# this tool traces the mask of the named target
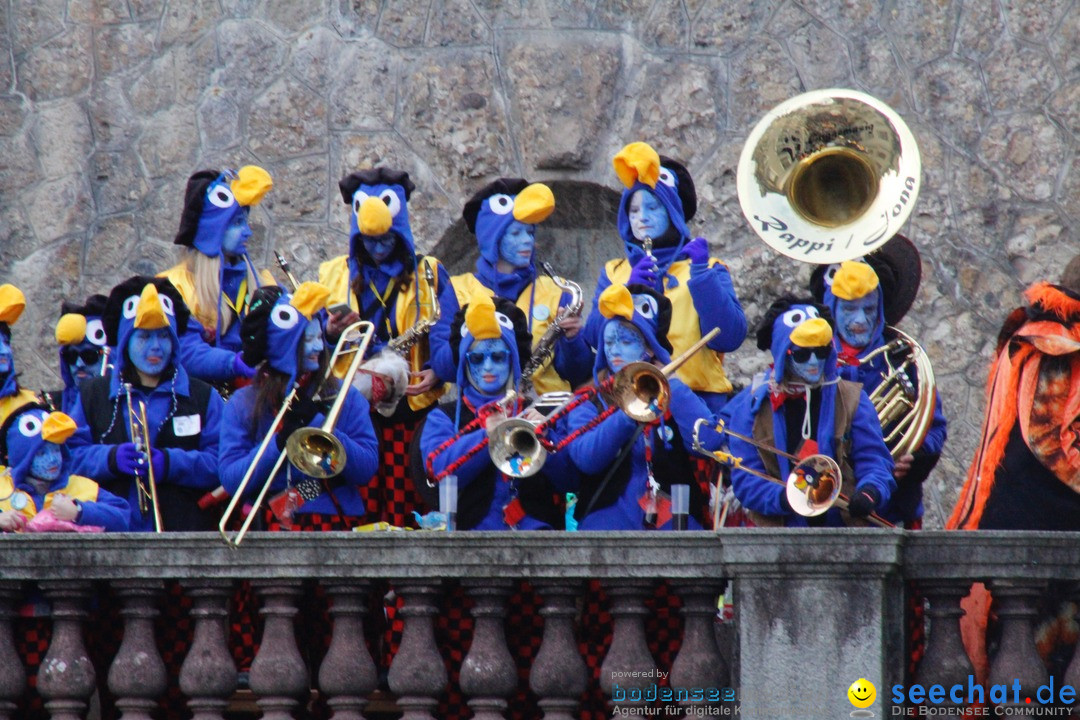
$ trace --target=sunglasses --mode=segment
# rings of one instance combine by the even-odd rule
[[[484,361],[486,357],[490,357],[493,362],[497,363],[501,363],[507,360],[508,354],[506,351],[501,350],[488,353],[477,351],[469,352],[466,357],[469,363],[475,365],[480,365]]]
[[[826,346],[821,347],[807,348],[801,347],[789,349],[788,354],[797,362],[803,363],[809,361],[811,356],[821,360],[827,359],[831,351],[831,347]]]
[[[96,348],[79,350],[72,347],[66,347],[61,350],[61,357],[65,363],[71,365],[75,364],[80,357],[84,364],[89,366],[97,362],[102,357],[102,350]]]

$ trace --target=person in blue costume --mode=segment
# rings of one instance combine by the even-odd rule
[[[784,486],[752,475],[739,467],[732,468],[732,488],[756,525],[786,525],[791,526],[864,524],[865,517],[886,507],[896,487],[892,458],[884,442],[873,406],[860,384],[839,378],[831,315],[826,307],[811,300],[785,296],[771,305],[756,332],[758,348],[771,351],[773,363],[769,371],[756,376],[751,385],[735,396],[724,410],[730,430],[799,457],[821,453],[836,460],[842,472],[841,490],[851,500],[847,511],[831,508],[825,514],[810,518],[795,513],[788,502]],[[731,435],[728,449],[743,465],[784,481],[793,467],[790,460]]]
[[[637,142],[624,147],[613,160],[616,173],[624,187],[618,210],[618,231],[626,251],[626,257],[608,261],[599,276],[590,314],[585,327],[585,338],[595,349],[601,344],[600,331],[605,320],[596,310],[600,295],[612,284],[642,284],[664,294],[671,302],[673,310],[668,340],[678,356],[715,327],[721,332],[709,342],[706,350],[698,353],[679,369],[677,377],[701,396],[714,412],[719,412],[734,389],[724,372],[723,355],[740,347],[747,331],[746,319],[727,268],[721,261],[709,256],[709,242],[701,237],[691,239],[688,223],[696,213],[697,197],[692,178],[684,166],[672,159],[660,156],[647,143]],[[643,246],[647,238],[652,244],[651,254],[647,254]]]
[[[366,509],[360,490],[370,482],[378,467],[378,447],[365,398],[351,386],[343,388],[333,377],[320,389],[329,359],[324,339],[325,309],[330,290],[319,283],[305,282],[292,295],[277,287],[264,287],[256,292],[242,327],[244,360],[259,369],[252,384],[235,392],[225,409],[220,451],[221,483],[230,495],[236,494],[268,431],[276,435],[261,458],[244,492],[244,498],[254,498],[269,479],[270,510],[266,526],[272,530],[352,529],[364,519]],[[306,476],[286,461],[272,480],[269,476],[290,435],[299,428],[323,426],[329,404],[339,391],[348,393],[332,432],[344,447],[347,459],[343,472],[326,480]],[[270,426],[293,386],[299,390],[278,428]]]
[[[426,462],[436,478],[477,447],[487,436],[487,429],[508,416],[520,414],[525,406],[516,397],[509,407],[490,414],[480,427],[462,432],[482,408],[487,410],[519,382],[521,368],[528,360],[531,349],[531,336],[524,313],[511,300],[478,294],[455,316],[450,343],[457,360],[457,382],[460,392],[457,402],[447,403],[432,411],[418,430],[413,446],[414,473],[421,478]],[[516,478],[503,474],[492,462],[487,448],[482,448],[454,470],[458,480],[458,528],[464,530],[535,530],[561,527],[561,512],[552,500],[554,491],[565,492],[573,474],[566,460],[557,454],[551,455],[541,472],[528,478]],[[525,411],[525,418],[537,422],[544,418],[531,409]],[[437,508],[437,491],[432,491],[431,504]],[[553,433],[548,439],[557,441]]]
[[[240,322],[255,290],[273,279],[267,274],[257,275],[247,252],[247,244],[252,234],[248,219],[251,207],[259,203],[273,185],[269,172],[257,166],[244,166],[238,171],[201,170],[189,177],[179,230],[173,243],[185,247],[182,261],[158,276],[170,279],[191,311],[187,331],[181,336],[180,359],[191,376],[230,390],[246,382],[255,373],[241,358]]]
[[[671,484],[690,485],[689,529],[701,529],[708,513],[709,499],[692,479],[691,455],[694,424],[703,417],[712,425],[713,414],[705,402],[677,378],[670,378],[670,408],[652,423],[637,423],[619,410],[568,444],[571,460],[582,474],[575,511],[579,530],[610,530],[673,529],[669,501]],[[629,363],[641,361],[663,366],[671,361],[671,345],[665,336],[672,320],[672,305],[666,297],[646,285],[611,285],[599,296],[597,314],[604,319],[594,367],[594,382],[598,385]],[[569,413],[568,426],[570,434],[585,427],[616,400],[603,391],[594,403],[583,403]],[[718,445],[719,438],[707,427],[702,438],[707,448]]]
[[[71,457],[65,443],[77,429],[74,421],[64,413],[50,411],[42,405],[31,404],[23,407],[9,417],[0,428],[0,455],[8,469],[0,478],[0,530],[11,532],[26,529],[27,523],[48,509],[59,523],[51,522],[47,528],[77,530],[79,526],[101,528],[107,531],[127,531],[129,524],[129,508],[126,501],[102,488],[92,480],[75,474],[71,470]]]
[[[84,384],[71,414],[79,428],[70,441],[74,471],[97,481],[100,485],[126,500],[130,506],[130,529],[135,532],[155,530],[154,513],[139,488],[148,489],[149,471],[153,472],[163,530],[172,531],[212,530],[216,524],[213,514],[198,507],[198,500],[217,485],[217,451],[223,402],[214,388],[188,375],[177,354],[188,319],[188,310],[173,285],[166,279],[135,276],[111,289],[103,317],[108,343],[117,348],[111,376],[91,378]],[[150,451],[130,435],[129,399],[132,410],[138,415],[140,403],[145,403]]]
[[[107,299],[104,295],[97,294],[89,296],[83,305],[65,302],[61,305],[61,316],[55,328],[55,338],[59,346],[59,359],[60,375],[64,382],[64,389],[43,393],[43,399],[50,408],[70,413],[78,397],[81,386],[88,380],[105,374],[112,349],[108,346],[102,318]]]
[[[478,191],[466,202],[462,214],[470,231],[476,235],[480,253],[474,273],[464,273],[451,278],[459,304],[465,304],[473,295],[482,294],[511,300],[525,313],[535,348],[563,308],[571,305],[572,297],[538,269],[534,251],[536,226],[553,212],[556,200],[548,186],[518,178],[500,178]],[[538,395],[548,392],[568,391],[590,379],[593,356],[591,349],[580,332],[583,322],[580,315],[566,315],[561,324],[563,331],[555,342],[552,358],[539,367],[532,376],[533,387]],[[441,379],[452,382],[457,374],[456,359],[447,342],[451,333],[451,317],[446,316],[432,331],[432,365]]]
[[[880,250],[867,257],[864,262],[851,261],[817,271],[811,281],[811,289],[819,288],[824,302],[836,319],[841,377],[861,383],[868,394],[872,394],[889,371],[885,356],[882,352],[868,362],[863,359],[893,340],[897,333],[891,328],[901,320],[913,301],[919,285],[919,253],[907,238],[895,236]],[[910,528],[920,527],[923,515],[923,484],[938,461],[947,438],[947,422],[939,395],[935,390],[933,417],[922,443],[915,451],[896,458],[894,472],[898,487],[888,507],[887,519]],[[913,364],[904,370],[913,388],[918,388],[918,373]],[[898,353],[889,358],[894,368],[903,364],[905,353]],[[892,424],[884,429],[886,436],[896,425]],[[817,274],[821,276],[820,286],[815,283]]]
[[[441,316],[453,318],[459,307],[449,275],[436,258],[418,253],[409,221],[409,206],[415,187],[407,172],[378,166],[353,172],[340,180],[339,187],[343,201],[349,208],[350,252],[322,263],[319,269],[319,281],[331,290],[330,307],[348,306],[348,312],[333,312],[328,324],[328,339],[334,343],[344,327],[361,318],[373,322],[377,331],[370,353],[380,355],[374,364],[391,358],[391,351],[381,352],[390,341],[414,332],[418,318],[423,323],[433,322],[436,303]],[[432,337],[422,332],[394,374],[410,378],[397,406],[371,398],[379,411],[372,417],[380,443],[381,458],[379,474],[365,490],[372,519],[400,527],[416,527],[413,511],[426,512],[416,479],[410,476],[409,449],[417,423],[435,406],[447,388],[430,364]],[[433,283],[427,280],[427,269],[432,273]]]
[[[12,344],[12,333],[11,328],[18,320],[25,308],[26,298],[18,288],[10,284],[0,285],[0,424],[13,412],[24,405],[38,402],[37,395],[32,391],[24,388],[19,384]]]

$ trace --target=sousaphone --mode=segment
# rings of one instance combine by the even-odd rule
[[[805,93],[781,103],[757,123],[743,148],[737,171],[737,191],[744,216],[764,242],[780,253],[797,260],[820,264],[836,263],[864,256],[888,241],[906,221],[915,204],[921,183],[921,160],[914,137],[898,114],[876,98],[850,89],[828,89]]]

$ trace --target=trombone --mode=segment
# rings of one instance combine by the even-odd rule
[[[219,522],[219,531],[226,543],[236,549],[250,528],[271,485],[287,459],[300,471],[314,478],[324,479],[336,476],[344,469],[347,458],[343,445],[332,433],[354,375],[359,367],[374,332],[373,323],[360,321],[347,327],[342,333],[333,351],[319,389],[320,394],[332,376],[335,362],[346,353],[355,353],[350,366],[340,385],[333,405],[327,414],[324,424],[319,428],[299,428],[286,440],[286,449],[281,452],[252,504],[251,509],[233,538],[226,529],[236,509],[240,504],[255,471],[299,391],[299,386],[294,384],[258,447],[255,455]]]
[[[699,351],[720,332],[719,328],[714,328],[683,353],[662,368],[646,362],[629,363],[599,385],[577,395],[572,395],[550,413],[544,421],[537,425],[516,416],[500,423],[489,432],[488,445],[492,461],[500,471],[512,477],[527,477],[540,472],[549,452],[557,452],[618,409],[638,423],[650,423],[663,416],[670,405],[670,384],[668,380],[688,359]],[[589,424],[572,433],[555,445],[542,436],[557,420],[598,393],[611,389],[615,402]]]
[[[723,451],[715,451],[704,448],[699,439],[700,428],[706,421],[703,417],[694,423],[693,438],[693,449],[700,454],[749,473],[765,480],[785,487],[788,501],[794,511],[805,518],[823,514],[834,506],[844,510],[848,508],[849,499],[840,492],[842,474],[838,464],[833,458],[823,454],[815,454],[801,458],[729,429],[723,420],[718,420],[714,430],[744,441],[758,448],[793,461],[795,464],[785,481],[745,465],[743,459]],[[872,513],[866,518],[870,522],[884,528],[895,528],[893,524],[876,513]]]
[[[145,401],[139,400],[133,404],[131,395],[132,387],[130,383],[124,383],[128,415],[129,437],[136,449],[145,459],[138,460],[140,467],[145,461],[147,469],[146,484],[137,472],[135,477],[140,513],[145,515],[152,507],[155,532],[160,533],[164,530],[161,517],[151,455],[152,451],[150,441]],[[139,412],[134,411],[133,406],[137,406]]]

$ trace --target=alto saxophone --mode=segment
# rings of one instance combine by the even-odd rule
[[[441,311],[435,287],[435,276],[429,262],[424,260],[425,278],[431,297],[432,311],[430,318],[426,320],[422,319],[422,314],[418,311],[414,324],[398,336],[388,341],[388,347],[395,352],[407,358],[411,350],[421,338],[423,338],[440,319]],[[417,296],[419,297],[421,291],[417,286]],[[420,368],[412,368],[416,371]]]
[[[541,262],[544,271],[560,289],[571,294],[571,302],[559,310],[555,318],[533,349],[530,360],[522,370],[520,392],[522,396],[528,395],[532,388],[532,378],[553,356],[556,342],[561,334],[565,332],[564,323],[570,317],[580,316],[583,308],[583,294],[581,288],[577,283],[556,275],[549,262]]]

